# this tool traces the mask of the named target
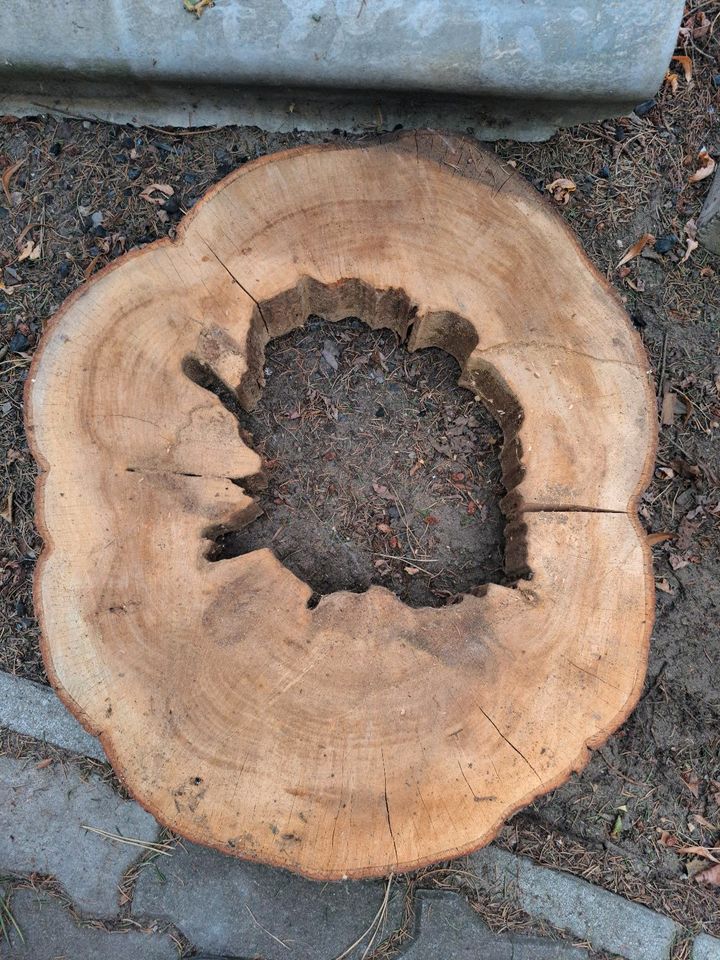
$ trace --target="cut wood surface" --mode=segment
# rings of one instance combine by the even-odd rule
[[[559,215],[518,174],[471,141],[420,132],[345,148],[317,145],[261,158],[224,179],[185,219],[175,241],[160,241],[116,261],[70,298],[44,336],[29,376],[26,413],[29,436],[40,467],[36,515],[45,542],[35,592],[48,674],[65,703],[101,741],[115,769],[139,801],[167,826],[192,840],[319,878],[378,876],[461,855],[489,841],[510,814],[566,779],[629,714],[642,688],[654,601],[650,555],[635,507],[650,474],[655,442],[655,405],[643,349],[614,292],[590,264]],[[490,585],[443,608],[410,608],[384,588],[330,594],[309,609],[310,589],[265,549],[215,563],[207,559],[213,533],[251,523],[258,511],[241,483],[260,469],[259,456],[242,441],[234,418],[196,373],[209,370],[251,408],[260,395],[266,341],[304,323],[310,313],[336,320],[352,315],[407,336],[409,349],[439,346],[458,358],[462,383],[484,399],[503,425],[507,568],[515,587]]]

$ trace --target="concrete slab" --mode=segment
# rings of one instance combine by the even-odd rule
[[[568,874],[538,866],[531,861],[491,846],[471,855],[468,868],[476,877],[483,888],[504,898],[514,900],[530,916],[547,921],[556,927],[591,943],[594,949],[603,950],[629,960],[668,960],[676,937],[682,932],[680,926],[668,918]]]
[[[132,912],[139,919],[158,917],[172,922],[201,952],[224,956],[261,957],[265,960],[331,960],[341,954],[369,928],[383,901],[384,884],[380,882],[316,883],[283,871],[229,857],[188,843],[161,864],[164,879],[153,869],[142,869],[135,891]],[[387,918],[375,942],[382,940],[401,924],[402,898],[391,897]],[[368,941],[366,936],[362,945],[348,954],[348,958],[360,958]]]
[[[720,960],[720,939],[705,934],[701,934],[694,940],[691,956],[691,960]]]
[[[57,697],[52,688],[0,671],[0,725],[19,733],[45,741],[67,750],[103,761],[107,760],[98,740],[87,733]]]
[[[50,108],[121,122],[147,122],[188,126],[219,123],[256,124],[268,129],[391,129],[396,123],[465,130],[470,125],[485,139],[503,137],[539,139],[560,125],[623,114],[653,96],[660,84],[676,42],[684,0],[538,0],[524,4],[495,0],[418,0],[406,4],[382,0],[219,0],[198,19],[177,3],[148,0],[41,0],[29,19],[25,0],[5,0],[0,38],[0,107],[3,112],[36,113]]]
[[[698,238],[705,247],[713,253],[720,256],[720,175],[716,172],[698,220]]]
[[[416,929],[412,943],[399,953],[399,960],[477,960],[481,957],[485,960],[586,960],[588,951],[560,942],[542,938],[508,935],[494,935],[470,906],[465,898],[454,893],[441,891],[419,891],[416,902]]]
[[[0,875],[15,874],[23,876],[35,873],[52,876],[60,883],[79,911],[93,917],[109,918],[118,915],[118,886],[124,873],[143,851],[137,847],[110,840],[83,828],[87,826],[147,842],[157,840],[159,828],[154,819],[133,802],[121,799],[113,788],[94,776],[83,780],[75,769],[54,764],[41,770],[25,761],[0,756]]]
[[[0,955],[5,960],[84,960],[171,960],[177,960],[179,950],[167,934],[134,930],[126,932],[109,932],[101,928],[78,925],[59,901],[47,895],[37,894],[27,888],[14,892],[11,901],[11,908],[22,935],[13,930],[8,944],[0,944]]]

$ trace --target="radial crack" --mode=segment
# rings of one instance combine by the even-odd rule
[[[535,768],[519,749],[506,737],[488,714],[484,711],[482,707],[478,707],[483,715],[494,728],[499,735],[511,748],[527,765],[542,784],[544,782]]]

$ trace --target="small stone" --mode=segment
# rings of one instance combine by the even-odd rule
[[[634,113],[639,117],[644,117],[652,111],[657,105],[657,101],[654,99],[649,99],[637,105],[634,109]]]
[[[631,319],[634,325],[638,329],[643,329],[647,327],[647,323],[640,312],[635,312],[631,314]]]
[[[76,923],[69,912],[57,898],[27,889],[20,889],[13,894],[10,905],[13,917],[21,933],[22,938],[11,924],[6,924],[10,944],[9,953],[1,955],[9,960],[56,960],[61,957],[76,960],[156,960],[177,960],[178,954],[177,947],[168,935],[141,931],[136,929],[108,931],[100,927],[81,926]]]
[[[657,253],[664,255],[670,252],[675,247],[678,242],[678,238],[673,235],[665,235],[657,238],[654,245],[654,248]]]
[[[140,177],[141,173],[140,169],[136,167],[131,167],[128,171],[128,178],[132,181],[136,180]]]
[[[603,165],[598,169],[597,174],[598,177],[604,179],[609,179],[610,175],[610,169],[608,165]]]
[[[348,956],[348,960],[360,960],[370,936],[366,934],[383,901],[384,884],[376,882],[321,883],[309,881],[281,870],[238,859],[186,843],[161,864],[162,874],[154,870],[143,870],[140,874],[132,905],[133,915],[140,918],[157,917],[170,921],[203,953],[224,956],[261,957],[265,960],[329,960],[340,955],[359,938],[362,942]],[[390,896],[388,915],[376,939],[379,943],[401,925],[402,896]]]
[[[62,144],[59,142],[55,142],[49,147],[49,152],[52,156],[57,157],[59,156],[62,150]]]
[[[11,353],[20,353],[26,351],[29,345],[29,341],[27,337],[18,331],[16,331],[10,340],[9,349]]]
[[[174,214],[178,212],[180,208],[179,201],[177,196],[173,195],[166,200],[162,207],[166,212],[170,214]]]
[[[93,227],[96,227],[103,223],[104,216],[102,211],[96,211],[91,214],[90,220]]]
[[[65,260],[60,263],[58,270],[58,273],[61,279],[65,279],[69,275],[71,268],[71,262]]]
[[[717,88],[720,88],[720,74],[717,74],[713,76],[712,81],[713,85]]]
[[[23,760],[0,756],[0,874],[39,874],[52,876],[62,885],[78,910],[89,916],[113,917],[119,913],[118,888],[124,873],[138,857],[139,847],[114,841],[85,828],[91,828],[145,842],[158,840],[159,827],[155,820],[135,803],[121,798],[112,787],[97,776],[84,777],[71,765],[54,764],[41,770]]]

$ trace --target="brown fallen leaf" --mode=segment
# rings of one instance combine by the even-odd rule
[[[204,11],[214,5],[214,0],[183,0],[183,5],[186,10],[194,14],[199,19],[202,15]]]
[[[44,769],[50,766],[53,762],[53,758],[47,758],[37,763],[34,769],[40,770]]]
[[[710,848],[700,845],[677,846],[677,852],[681,854],[697,856],[715,863],[720,863],[715,854],[720,853],[720,848]]]
[[[660,590],[665,593],[672,595],[673,593],[672,589],[669,583],[666,578],[659,578],[655,582],[656,589]]]
[[[13,519],[13,507],[14,487],[11,485],[8,489],[3,507],[0,511],[0,517],[10,524],[12,525]]]
[[[720,864],[715,864],[714,866],[695,875],[694,879],[700,883],[716,886],[720,886]]]
[[[663,829],[658,829],[659,835],[659,842],[663,845],[670,848],[675,848],[679,846],[680,842],[676,836]]]
[[[672,94],[676,94],[679,86],[679,78],[677,74],[671,71],[667,71],[664,78],[664,82],[670,89]]]
[[[403,569],[409,576],[413,576],[421,572],[419,568],[412,566],[407,566]]]
[[[693,74],[693,66],[691,58],[685,55],[677,55],[670,58],[674,61],[680,64],[683,70],[686,83],[691,81]]]
[[[571,194],[575,192],[577,188],[575,182],[568,178],[558,178],[545,186],[545,189],[553,195],[553,198],[557,203],[568,204]]]
[[[700,780],[690,769],[681,773],[681,777],[686,786],[695,798],[699,798],[699,792]]]
[[[166,199],[174,195],[174,188],[168,184],[157,183],[153,183],[144,188],[140,195],[140,198],[156,205],[164,204]],[[158,192],[160,196],[154,196]]]
[[[689,219],[684,226],[684,232],[687,238],[686,245],[686,250],[680,261],[681,264],[686,262],[692,253],[699,245],[696,239],[697,233],[697,222],[693,219]]]
[[[39,259],[41,255],[41,248],[39,243],[35,243],[31,240],[27,240],[24,244],[21,251],[18,256],[17,262],[22,262],[25,260],[35,261]]]
[[[385,534],[389,534],[392,532],[392,528],[388,524],[384,523],[378,523],[375,528],[380,532]]]
[[[639,256],[646,247],[655,243],[656,237],[649,233],[645,233],[629,247],[627,249],[616,266],[619,268],[631,260]]]
[[[647,536],[647,541],[650,546],[654,546],[675,538],[677,534],[670,532],[655,532],[657,533],[652,533]]]
[[[674,424],[676,417],[685,412],[685,406],[680,399],[670,388],[666,387],[663,397],[661,413],[661,424],[664,426],[669,426]]]
[[[716,166],[716,161],[710,155],[704,146],[698,153],[698,168],[689,178],[689,183],[698,183],[710,176],[714,173]]]
[[[25,158],[4,169],[1,178],[2,186],[9,205],[12,206],[13,202],[10,192],[10,182],[15,173],[19,170],[25,162]]]

